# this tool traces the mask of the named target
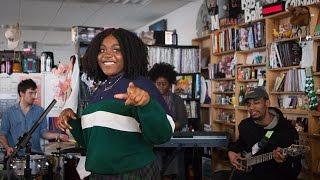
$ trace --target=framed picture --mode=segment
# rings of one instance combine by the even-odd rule
[[[178,94],[181,98],[186,99],[200,99],[200,74],[198,73],[183,73],[177,75],[177,79],[176,83],[173,88],[174,93]]]

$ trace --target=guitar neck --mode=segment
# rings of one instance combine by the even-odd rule
[[[247,166],[250,166],[265,162],[273,159],[274,155],[273,157],[273,152],[269,152],[269,153],[262,154],[257,156],[247,158]],[[284,148],[282,149],[281,150],[282,153],[286,154],[287,148]]]

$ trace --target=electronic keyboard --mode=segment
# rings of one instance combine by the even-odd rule
[[[229,140],[229,136],[227,132],[211,132],[197,131],[195,132],[175,132],[172,137],[169,141],[163,144],[157,145],[154,146],[156,147],[216,147],[225,148],[228,146]]]

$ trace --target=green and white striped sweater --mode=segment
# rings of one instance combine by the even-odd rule
[[[123,102],[116,100],[105,100],[87,106],[82,115],[81,120],[69,120],[70,124],[73,128],[71,132],[80,145],[87,150],[85,167],[87,171],[99,174],[117,174],[144,167],[155,159],[153,151],[153,145],[158,144],[162,144],[170,139],[174,130],[174,123],[171,117],[167,115],[161,105],[155,100],[152,97],[147,105],[143,106],[125,106]]]

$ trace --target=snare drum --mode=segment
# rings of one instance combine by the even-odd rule
[[[46,157],[42,155],[30,155],[30,163],[31,175],[34,176],[41,176],[47,174],[49,169],[49,163]],[[26,158],[24,157],[20,157],[15,159],[14,159],[10,165],[13,170],[14,174],[17,176],[24,176],[24,171],[26,167]]]

